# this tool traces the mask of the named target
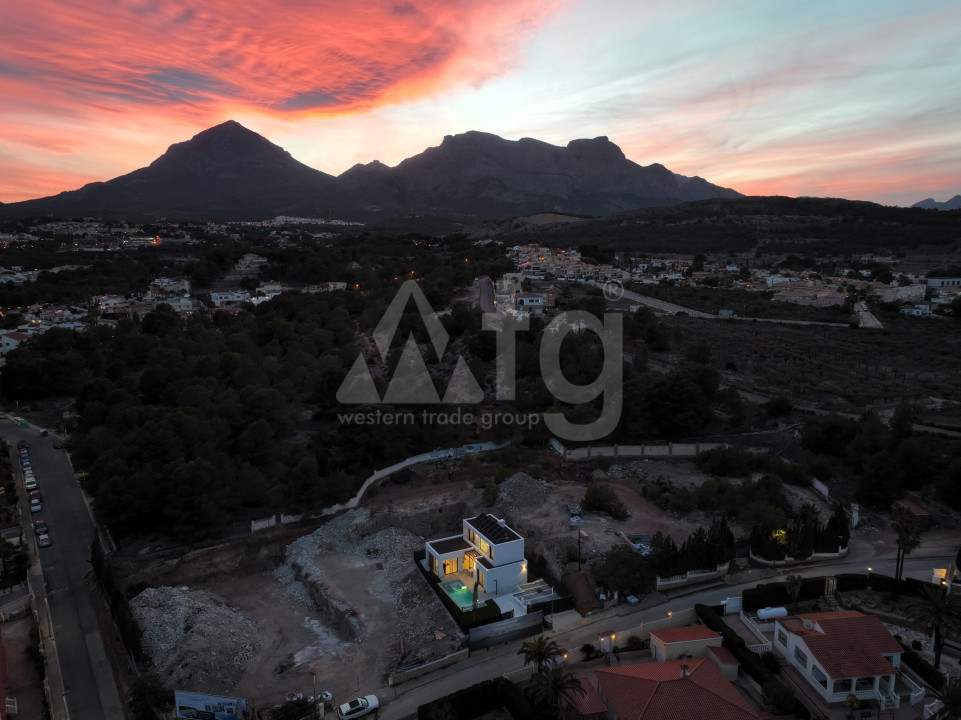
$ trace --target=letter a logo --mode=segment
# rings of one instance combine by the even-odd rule
[[[407,340],[400,359],[383,398],[380,397],[363,354],[359,354],[336,394],[337,401],[346,404],[446,404],[477,403],[483,401],[483,391],[469,370],[463,358],[458,357],[452,377],[442,401],[423,358],[412,335]],[[409,299],[413,298],[438,358],[442,357],[450,338],[417,283],[411,279],[404,282],[394,297],[374,331],[373,336],[381,360],[387,360],[391,341],[396,333]]]

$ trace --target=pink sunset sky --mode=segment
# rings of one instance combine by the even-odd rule
[[[607,136],[639,165],[654,163],[750,194],[835,196],[905,206],[928,197],[943,201],[961,192],[961,5],[937,1],[869,0],[793,3],[770,0],[395,0],[248,0],[84,0],[0,0],[0,203],[42,197],[121,175],[149,164],[170,145],[231,118],[271,140],[311,167],[337,175],[356,163],[378,160],[390,165],[440,143],[444,135],[480,130],[514,140],[529,136],[561,146],[576,138]]]

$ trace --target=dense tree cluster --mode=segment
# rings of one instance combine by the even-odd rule
[[[599,586],[626,594],[640,594],[653,591],[656,577],[668,578],[695,570],[711,570],[731,560],[735,553],[735,538],[728,525],[725,516],[721,516],[713,521],[708,528],[700,526],[678,547],[671,537],[660,532],[654,534],[651,540],[650,552],[646,555],[625,544],[616,545],[607,552],[601,561],[592,565],[591,571],[595,581]]]
[[[24,403],[50,397],[76,398],[70,446],[103,521],[119,536],[163,532],[186,539],[216,535],[232,522],[273,511],[303,511],[345,500],[373,470],[426,450],[485,440],[513,442],[541,444],[549,434],[543,423],[526,428],[504,423],[445,424],[420,422],[425,406],[346,406],[337,401],[336,392],[360,353],[364,355],[381,397],[409,336],[417,341],[441,397],[460,357],[487,394],[483,406],[466,408],[475,413],[536,414],[559,409],[573,423],[590,423],[602,412],[604,396],[582,405],[561,404],[544,384],[540,352],[547,322],[538,316],[516,334],[515,397],[509,402],[493,397],[498,347],[494,333],[482,327],[481,310],[452,300],[479,276],[498,276],[509,267],[501,249],[476,245],[465,238],[369,237],[332,243],[330,247],[270,245],[254,248],[232,241],[203,246],[188,257],[160,259],[152,250],[103,261],[103,272],[77,276],[77,295],[119,291],[157,275],[187,273],[195,282],[221,276],[244,251],[255,250],[269,261],[263,276],[293,285],[343,279],[348,290],[315,294],[286,293],[247,310],[195,314],[185,318],[164,304],[139,320],[92,323],[84,334],[52,330],[9,352],[0,379],[0,390],[6,400]],[[673,337],[647,309],[623,316],[625,355],[621,422],[608,440],[621,443],[699,435],[713,419],[712,406],[729,404],[704,348],[692,344],[688,362],[665,375],[646,370],[646,351],[670,349]],[[380,357],[371,336],[403,281],[414,279],[440,317],[450,342],[438,358],[423,318],[413,302],[406,307],[386,359]],[[568,383],[583,385],[597,379],[607,359],[601,339],[590,331],[568,333],[561,344],[560,365]],[[562,292],[563,308],[601,316],[608,310],[602,293],[594,289],[578,297]],[[375,413],[413,416],[414,423],[358,425],[341,416]],[[427,408],[428,412],[458,410],[447,405]]]
[[[802,441],[812,460],[827,470],[832,466],[839,466],[853,475],[857,483],[857,501],[871,507],[886,509],[895,500],[903,496],[906,489],[916,489],[933,484],[945,502],[961,509],[961,446],[957,442],[949,443],[930,437],[920,437],[912,430],[913,412],[911,406],[901,405],[886,424],[874,412],[863,413],[857,421],[835,414],[809,418],[802,431]]]

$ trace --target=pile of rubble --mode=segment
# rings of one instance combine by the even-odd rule
[[[324,570],[314,562],[318,556],[338,553],[383,560],[383,569],[371,576],[371,592],[377,597],[391,604],[394,611],[389,632],[393,646],[404,649],[406,664],[425,661],[448,653],[459,645],[462,634],[413,565],[414,552],[424,547],[424,540],[405,530],[393,526],[374,531],[375,525],[368,509],[358,509],[339,516],[310,534],[296,540],[287,547],[284,564],[274,572],[274,577],[299,601],[312,602],[310,589],[306,586],[325,587]],[[355,616],[346,608],[358,637],[365,633],[361,618]],[[425,605],[436,604],[435,612],[425,612]],[[450,642],[437,644],[438,632]]]
[[[207,591],[185,588],[160,587],[146,589],[130,601],[131,610],[142,631],[142,647],[155,665],[158,675],[168,688],[199,689],[214,693],[226,693],[234,688],[245,672],[247,665],[260,649],[260,629],[256,623],[229,605],[225,598]]]
[[[547,481],[534,478],[524,472],[518,472],[501,483],[498,487],[498,498],[494,510],[509,522],[514,522],[518,518],[547,503],[550,492],[550,486]]]

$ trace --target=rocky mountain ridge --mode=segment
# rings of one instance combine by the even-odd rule
[[[681,176],[658,164],[642,166],[626,158],[620,148],[605,137],[573,140],[564,148],[529,138],[513,141],[476,131],[445,137],[442,143],[391,167],[377,161],[357,165],[336,177],[304,165],[280,147],[234,121],[227,121],[170,148],[146,168],[58,195],[0,206],[0,216],[94,216],[134,219],[163,219],[257,220],[280,215],[366,219],[413,213],[475,219],[509,217],[537,212],[558,212],[599,216],[636,208],[663,206],[691,200],[742,197],[736,191],[711,184],[701,178]]]

